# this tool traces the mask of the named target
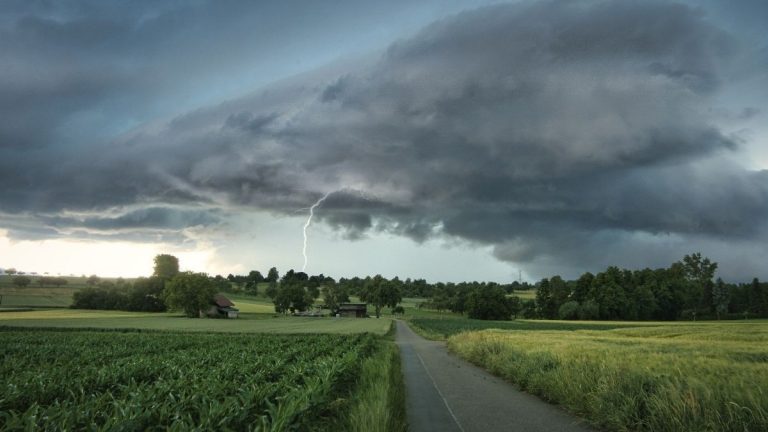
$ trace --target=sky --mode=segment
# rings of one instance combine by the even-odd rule
[[[346,277],[378,274],[440,281],[537,279],[558,274],[569,278],[615,265],[628,268],[663,267],[697,251],[719,263],[718,275],[732,282],[768,277],[768,22],[768,3],[761,0],[719,1],[522,0],[513,2],[440,0],[412,1],[188,1],[8,0],[0,3],[0,258],[0,267],[54,274],[149,275],[154,255],[168,252],[179,257],[182,269],[219,274],[303,268],[303,230],[311,206],[324,197],[307,229],[307,273]]]

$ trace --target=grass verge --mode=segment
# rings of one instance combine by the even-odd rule
[[[382,338],[382,344],[378,352],[366,359],[362,365],[357,387],[351,396],[352,404],[349,410],[348,424],[348,430],[355,431],[378,432],[405,432],[407,428],[405,405],[405,390],[401,367],[401,362],[398,348],[390,338]]]

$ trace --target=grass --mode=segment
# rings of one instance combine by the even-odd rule
[[[380,347],[377,353],[365,360],[362,365],[357,388],[350,399],[354,401],[349,411],[348,430],[354,431],[377,432],[403,432],[407,430],[405,406],[405,390],[401,368],[401,360],[397,346],[389,338]]]
[[[269,314],[253,314],[245,313],[238,319],[209,319],[187,318],[171,313],[152,313],[109,311],[94,311],[62,309],[8,312],[0,314],[0,326],[51,328],[133,329],[208,332],[281,333],[335,333],[340,334],[363,333],[386,334],[391,323],[389,319],[321,318],[276,316]]]
[[[620,431],[768,431],[768,322],[651,324],[602,330],[492,330],[459,333],[448,339],[449,350],[517,384],[527,391],[559,404],[584,417],[602,429]]]

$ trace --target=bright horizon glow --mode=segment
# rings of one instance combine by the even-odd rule
[[[6,269],[11,268],[29,273],[56,275],[87,275],[96,274],[102,277],[121,277],[132,278],[151,275],[153,271],[153,260],[156,255],[163,253],[169,253],[179,258],[181,271],[207,272],[215,253],[215,249],[186,251],[160,244],[154,244],[122,242],[85,241],[62,239],[35,241],[11,241],[4,232],[0,230],[0,268]]]

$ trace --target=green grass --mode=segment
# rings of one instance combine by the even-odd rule
[[[706,323],[647,323],[643,326],[627,327],[604,330],[489,330],[456,334],[448,339],[449,350],[517,384],[525,390],[561,405],[592,422],[602,429],[614,431],[768,431],[768,322]],[[623,326],[628,323],[612,323]]]
[[[518,297],[522,300],[535,300],[536,295],[536,291],[534,290],[526,290],[524,291],[516,291],[511,294]]]
[[[405,404],[405,390],[401,368],[401,362],[398,347],[388,338],[380,346],[376,353],[363,362],[356,391],[350,398],[354,402],[350,408],[348,430],[366,432],[403,432],[407,431]]]
[[[352,395],[357,390],[362,368],[376,351],[381,338],[370,335],[262,335],[257,338],[247,335],[168,333],[8,330],[0,331],[3,354],[0,358],[0,423],[3,430],[306,430],[347,430]]]
[[[333,333],[344,334],[368,332],[378,334],[385,334],[389,329],[390,319],[320,318],[277,316],[269,314],[242,314],[240,319],[211,319],[187,318],[171,313],[152,313],[109,311],[94,311],[61,309],[21,312],[7,312],[0,314],[0,326],[53,328],[133,329],[208,332],[282,333]]]

